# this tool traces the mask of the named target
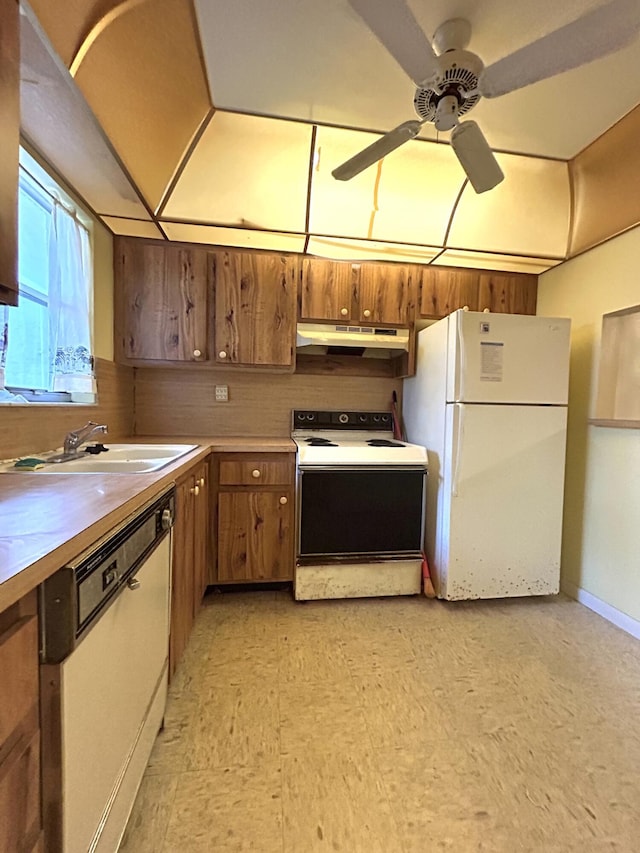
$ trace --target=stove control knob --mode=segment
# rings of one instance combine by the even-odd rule
[[[288,498],[285,496],[281,496],[279,499],[279,503],[282,505],[286,505],[288,502]]]
[[[338,419],[341,424],[345,424],[349,422],[349,418],[348,414],[344,413],[341,413]]]
[[[252,472],[252,477],[256,479],[260,478],[261,474],[261,471],[258,469],[254,469]]]
[[[367,415],[365,414],[360,414],[359,417],[359,421],[365,423],[366,423],[367,419]]]

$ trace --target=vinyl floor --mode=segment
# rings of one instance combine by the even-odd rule
[[[477,602],[446,603],[417,597],[295,603],[287,591],[209,594],[198,617],[188,649],[170,689],[164,729],[158,737],[121,848],[122,853],[212,853],[219,851],[386,853],[543,851],[547,853],[640,852],[640,643],[579,604],[564,597]]]

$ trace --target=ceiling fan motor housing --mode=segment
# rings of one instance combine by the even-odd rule
[[[439,71],[435,84],[436,88],[417,88],[414,97],[414,107],[417,114],[426,121],[434,122],[439,101],[444,97],[455,96],[458,102],[457,116],[461,116],[468,112],[477,104],[482,96],[478,93],[465,98],[464,94],[477,88],[479,76],[484,67],[481,58],[469,51],[458,49],[452,49],[438,57]]]

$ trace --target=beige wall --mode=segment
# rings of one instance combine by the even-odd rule
[[[539,277],[537,314],[572,317],[572,350],[562,571],[563,586],[571,593],[580,588],[636,620],[640,620],[640,475],[640,431],[589,426],[587,420],[592,414],[596,392],[598,360],[602,314],[640,303],[640,286],[638,282],[638,259],[640,255],[640,229],[636,228]]]
[[[114,309],[113,237],[111,233],[102,225],[94,220],[93,231],[94,273],[94,354],[99,358],[110,360],[114,359],[113,335]]]

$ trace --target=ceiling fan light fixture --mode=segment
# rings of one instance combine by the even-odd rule
[[[476,193],[482,193],[492,189],[504,179],[504,174],[476,121],[469,120],[456,125],[451,134],[451,145],[459,161]]]

